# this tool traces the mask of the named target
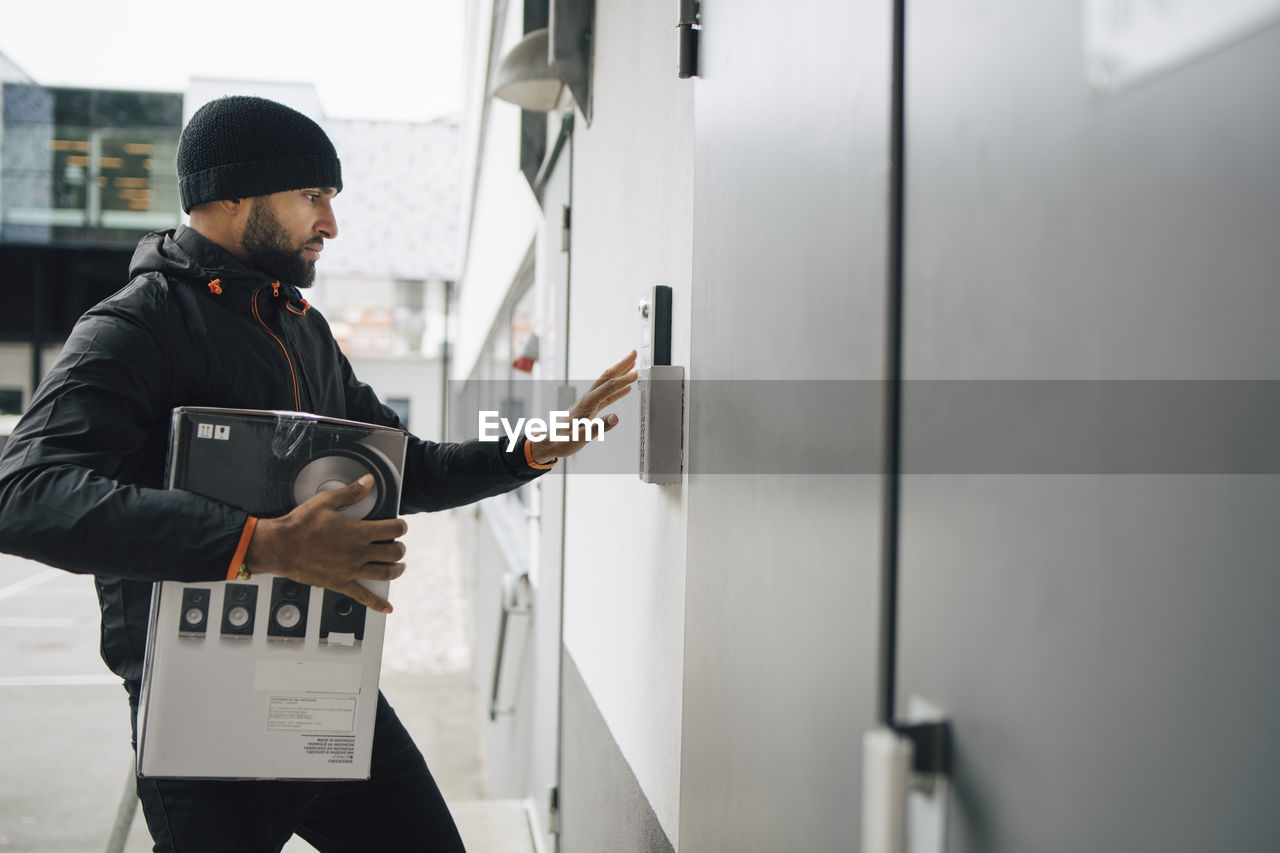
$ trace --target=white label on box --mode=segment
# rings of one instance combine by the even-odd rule
[[[311,692],[359,694],[361,687],[362,670],[360,664],[318,662],[289,659],[258,659],[255,667],[254,690],[285,692]]]
[[[267,730],[271,732],[346,734],[354,731],[356,704],[356,698],[305,696],[270,696],[268,706]]]
[[[307,756],[324,755],[328,764],[352,764],[354,760],[355,744],[355,738],[351,736],[322,736],[308,739],[304,744],[303,751]]]

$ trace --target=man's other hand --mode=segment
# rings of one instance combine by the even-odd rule
[[[407,532],[407,526],[402,519],[358,520],[342,515],[340,509],[358,503],[373,487],[373,476],[366,475],[344,487],[323,492],[305,501],[283,517],[259,520],[244,559],[251,572],[277,574],[308,585],[324,587],[345,595],[378,612],[391,613],[391,604],[357,583],[357,579],[392,580],[404,572],[405,546],[397,540]]]
[[[633,350],[621,361],[604,371],[592,385],[590,390],[575,402],[569,412],[570,421],[596,418],[602,410],[629,393],[637,375],[635,368],[637,353]],[[531,443],[531,455],[535,462],[543,464],[575,454],[589,443],[589,430],[583,430],[578,440],[553,441],[545,438]],[[605,433],[615,427],[619,421],[617,415],[610,414],[603,418]]]

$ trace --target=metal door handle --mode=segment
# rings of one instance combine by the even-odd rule
[[[503,576],[500,605],[501,609],[498,634],[494,662],[489,710],[489,718],[491,722],[496,720],[499,713],[511,713],[515,710],[514,706],[503,710],[498,708],[502,668],[504,657],[509,618],[512,614],[526,616],[532,611],[531,587],[527,573],[506,572]]]

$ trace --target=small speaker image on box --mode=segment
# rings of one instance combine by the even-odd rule
[[[320,625],[320,642],[338,645],[352,645],[363,640],[367,608],[348,596],[326,589],[323,594],[322,611]]]
[[[285,639],[301,639],[305,637],[306,631],[307,616],[311,587],[285,578],[278,577],[273,579],[267,635],[272,638]]]
[[[182,593],[181,607],[179,619],[179,636],[188,637],[204,637],[206,632],[211,594],[209,588],[185,587]]]
[[[253,635],[255,623],[258,589],[255,584],[227,583],[224,590],[221,630],[222,637],[247,638]]]

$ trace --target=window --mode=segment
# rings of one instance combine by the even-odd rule
[[[385,405],[394,411],[397,416],[406,430],[411,430],[410,421],[410,399],[402,397],[393,397],[385,400]]]
[[[0,415],[17,415],[22,413],[23,409],[23,390],[19,388],[4,387],[0,389]]]
[[[134,244],[144,232],[174,227],[181,221],[175,159],[181,123],[181,96],[176,94],[45,88],[31,85],[5,84],[4,89],[4,145],[0,152],[0,241],[28,243]]]

